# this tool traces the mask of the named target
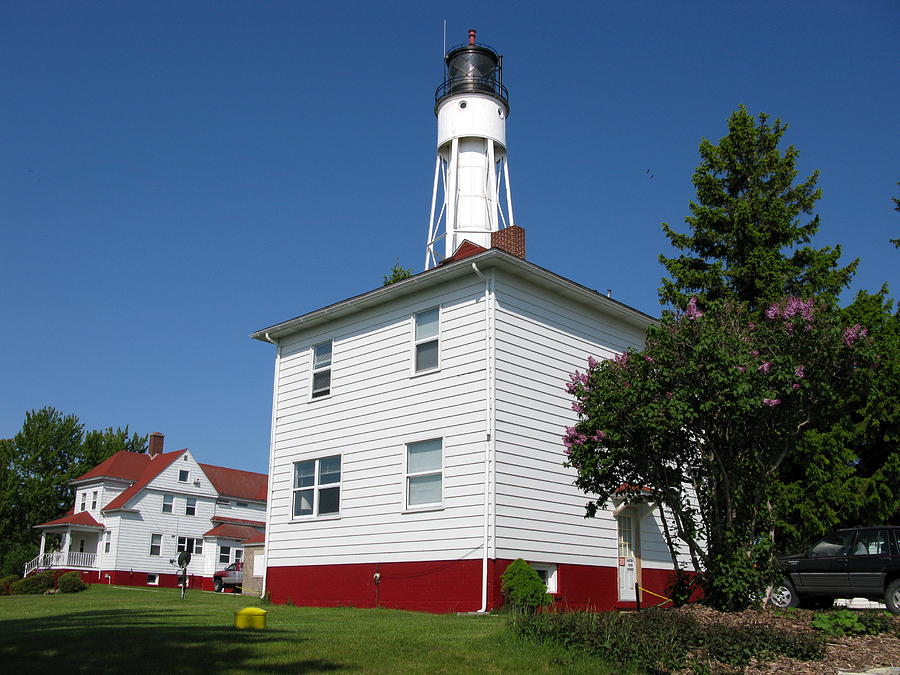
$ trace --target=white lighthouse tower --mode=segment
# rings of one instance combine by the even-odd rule
[[[505,125],[509,110],[507,89],[502,85],[502,56],[493,49],[475,41],[476,31],[470,29],[467,43],[450,49],[445,56],[445,79],[436,91],[437,151],[425,263],[426,271],[453,254],[465,239],[485,248],[491,247],[491,234],[502,228],[514,225],[507,161]]]

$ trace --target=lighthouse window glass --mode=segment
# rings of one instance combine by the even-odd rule
[[[415,327],[414,332],[414,371],[418,373],[437,369],[439,365],[439,343],[440,313],[439,308],[436,307],[416,314],[414,318]]]
[[[330,395],[331,379],[332,347],[332,340],[328,340],[317,344],[313,346],[313,360],[311,390],[311,398],[317,398]]]

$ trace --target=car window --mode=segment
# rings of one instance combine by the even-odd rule
[[[889,548],[885,530],[864,530],[859,532],[856,543],[853,548],[853,555],[889,555]]]
[[[853,532],[851,531],[843,531],[829,535],[817,543],[810,549],[809,557],[827,557],[844,556],[849,553]]]

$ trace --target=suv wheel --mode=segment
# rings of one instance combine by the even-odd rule
[[[900,614],[900,579],[896,579],[888,584],[885,594],[885,603],[888,610],[894,614]]]
[[[214,580],[214,591],[217,592],[222,592],[223,590],[223,583],[221,578],[217,577]]]
[[[782,609],[790,607],[798,607],[800,603],[800,599],[796,591],[791,582],[785,579],[774,586],[770,599],[770,604],[777,608]]]

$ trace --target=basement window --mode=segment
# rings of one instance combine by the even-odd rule
[[[537,573],[546,587],[547,592],[553,594],[557,593],[558,584],[557,581],[557,565],[546,563],[528,563]]]
[[[311,398],[318,398],[330,395],[331,383],[331,375],[332,353],[333,341],[329,340],[314,345],[312,349],[313,357],[311,387]]]
[[[146,585],[157,586],[159,585],[159,574],[147,574]]]

